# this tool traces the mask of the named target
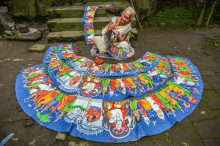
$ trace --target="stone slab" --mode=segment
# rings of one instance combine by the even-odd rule
[[[206,106],[205,100],[204,102],[202,97],[202,101],[201,99],[198,105],[199,106]]]
[[[208,84],[205,80],[203,83],[203,89],[212,89],[212,88],[209,83]]]
[[[220,110],[213,110],[212,113],[214,115],[219,119],[220,119]]]
[[[33,34],[19,36],[17,35],[10,36],[4,35],[4,37],[5,39],[14,40],[31,41],[34,41],[40,39],[42,35],[43,34],[39,31],[38,31]]]
[[[218,93],[214,90],[204,90],[202,96],[202,98],[206,99],[210,99],[219,98],[219,97]]]
[[[216,83],[210,83],[211,87],[214,89],[220,89],[220,82]]]
[[[220,109],[220,98],[216,99],[212,99],[204,100],[206,104],[210,110],[215,110]]]
[[[81,40],[85,39],[84,36],[84,35],[83,31],[64,31],[61,36],[61,38],[71,38],[75,40]]]
[[[84,146],[84,143],[83,142],[77,143],[73,142],[75,141],[70,141],[68,145],[69,146]]]
[[[171,141],[169,139],[161,140],[150,139],[146,140],[145,141],[141,139],[140,142],[139,140],[137,146],[172,146]]]
[[[196,107],[196,108],[189,116],[190,120],[194,121],[198,121],[211,119],[215,119],[217,117],[205,106],[198,106],[200,107]]]
[[[202,75],[206,75],[210,76],[208,75],[212,76],[213,75],[214,77],[215,73],[213,71],[207,70],[200,70],[200,74]]]
[[[82,31],[61,31],[59,32],[50,32],[47,37],[47,40],[51,42],[52,41],[65,41],[67,39],[71,39],[71,41],[79,41],[81,42],[82,40],[82,44],[85,45],[86,45],[84,34],[84,32]],[[131,32],[135,34],[135,35],[139,35],[137,33],[139,32],[135,29],[137,28],[132,28]],[[101,35],[102,31],[101,33],[101,30],[96,30],[95,33],[95,35]]]
[[[52,32],[48,34],[47,39],[48,42],[53,42],[51,41],[55,42],[60,40],[61,38],[61,36],[63,32]]]
[[[49,29],[54,28],[56,28],[57,31],[84,31],[84,29],[82,23],[82,18],[62,18],[58,19],[51,19],[47,21],[47,25]],[[95,17],[93,24],[94,24],[94,28],[95,30],[99,30],[105,27],[110,22],[111,18],[112,17]],[[136,25],[136,19],[135,19],[132,24],[132,27],[135,27]]]
[[[219,146],[220,144],[220,139],[205,139],[203,140],[206,146]]]
[[[185,140],[181,141],[177,140],[173,140],[172,142],[174,146],[205,146],[202,141],[203,140]]]
[[[56,26],[58,21],[59,21],[58,17],[57,19],[51,19],[46,22],[48,28],[54,28],[55,26],[55,24]]]
[[[60,133],[58,132],[56,136],[56,140],[60,140],[64,141],[66,137],[66,133]]]
[[[209,82],[220,82],[220,77],[216,76],[203,76],[203,80],[204,78],[207,82],[211,83]]]
[[[129,146],[137,146],[138,141],[137,143],[137,141],[133,142],[128,142],[114,143],[109,143],[99,142],[87,141],[89,142],[85,145],[88,146],[126,146],[124,145]]]
[[[44,52],[44,51],[46,48],[46,44],[36,44],[34,45],[30,48],[29,49],[30,52]]]
[[[200,139],[200,137],[198,133],[192,124],[193,123],[189,123],[185,124],[177,124],[167,131],[170,137],[172,137],[173,140],[193,140]]]
[[[196,122],[194,122],[194,125],[200,136],[205,139],[211,138],[215,138],[213,137],[220,134],[220,128],[219,123],[217,119],[213,119],[215,120],[211,120]]]
[[[108,4],[113,4],[115,5],[107,8],[98,8],[96,11],[96,17],[102,17],[111,16],[116,15],[114,16],[120,15],[120,11],[121,12],[127,7],[131,5],[126,1],[123,2],[88,2],[84,5],[78,5],[77,3],[73,3],[75,4],[71,6],[61,6],[48,9],[47,11],[49,15],[49,16],[53,16],[53,14],[57,14],[60,15],[61,18],[82,18],[84,13],[85,6],[97,5]]]
[[[187,124],[192,122],[190,121],[189,117],[187,117],[185,118],[179,122],[177,123],[180,124]]]
[[[220,94],[220,89],[215,90],[216,94],[217,92],[219,96]]]

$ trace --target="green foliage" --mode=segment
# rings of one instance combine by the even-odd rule
[[[155,26],[168,27],[176,27],[180,28],[194,25],[196,22],[196,18],[198,18],[198,15],[196,9],[187,9],[179,7],[175,7],[174,9],[167,9],[163,11],[159,11],[154,17],[150,18],[147,19],[149,23]]]
[[[214,37],[216,38],[209,39],[204,42],[203,45],[204,46],[206,50],[206,54],[210,56],[212,55],[212,51],[216,49],[220,46],[220,37]]]
[[[55,24],[54,27],[56,29],[58,29],[58,24]]]

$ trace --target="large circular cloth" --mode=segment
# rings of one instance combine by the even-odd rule
[[[98,65],[93,61],[85,57],[78,56],[73,52],[71,43],[62,45],[49,47],[42,64],[36,65],[22,70],[18,73],[16,81],[16,93],[17,99],[24,112],[26,113],[43,126],[58,132],[68,132],[75,137],[80,137],[89,140],[103,142],[124,142],[137,140],[144,136],[155,135],[168,129],[191,113],[195,109],[202,97],[203,83],[198,70],[194,64],[187,58],[172,56],[163,57],[157,54],[147,52],[137,60],[127,63],[109,64],[105,63]]]

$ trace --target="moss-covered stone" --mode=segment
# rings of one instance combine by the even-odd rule
[[[138,16],[141,20],[146,19],[144,18],[148,17],[152,16],[156,9],[157,1],[158,0],[136,0],[135,2],[136,12]]]
[[[14,0],[14,9],[12,13],[13,14],[17,13],[21,13],[21,16],[25,16],[34,17],[36,16],[36,7],[38,7],[38,8],[40,12],[41,16],[46,16],[50,14],[47,10],[51,8],[51,2],[55,1],[53,0],[36,0],[37,4],[37,6],[35,4],[35,0]],[[110,0],[90,0],[86,0],[86,2],[104,2],[108,1],[109,2]],[[78,3],[73,5],[75,6],[76,5],[82,6],[80,4],[81,0],[72,0],[73,3]],[[70,1],[68,0],[56,0],[62,3],[67,3]],[[112,0],[110,1],[124,1],[124,2],[128,0]],[[71,12],[66,16],[71,17],[72,17],[72,13]],[[65,16],[66,11],[63,15],[64,18]],[[104,13],[102,12],[100,11],[100,13]],[[74,13],[73,14],[74,16]]]
[[[35,16],[35,10],[36,12],[35,4],[35,0],[14,0],[14,11],[12,12],[13,14],[18,13],[22,13],[22,16]]]

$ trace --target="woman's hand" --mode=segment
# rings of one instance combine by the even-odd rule
[[[112,23],[112,20],[108,26],[108,30],[114,29],[114,30],[118,27],[116,25]]]

